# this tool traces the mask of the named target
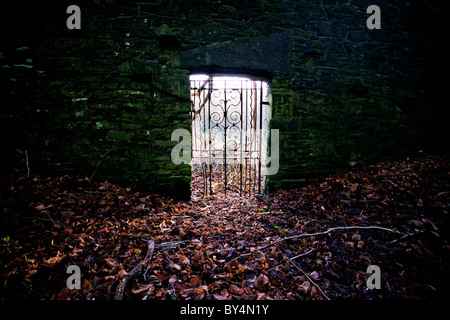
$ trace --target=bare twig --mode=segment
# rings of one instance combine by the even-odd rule
[[[30,175],[30,173],[29,160],[27,150],[25,150],[26,163],[27,171],[27,179]]]
[[[325,299],[330,300],[330,299],[322,290],[300,267],[299,268],[297,264],[284,254],[282,255],[296,268],[311,282],[321,293],[324,297]]]
[[[2,294],[0,300],[3,301],[4,299],[4,295],[7,287],[7,283],[8,277],[12,274],[16,272],[14,271],[10,271],[7,275],[5,279],[5,280],[2,290]]]
[[[24,217],[24,219],[34,219],[32,220],[36,219],[45,221],[49,221],[51,222],[58,227],[63,227],[67,226],[63,224],[52,219],[50,215],[47,216],[50,218],[46,219],[48,218],[36,217]]]
[[[397,242],[405,238],[416,234],[417,233],[407,233],[409,234],[405,234],[401,237],[390,242],[388,243],[392,244]]]
[[[291,258],[289,259],[293,260],[300,257],[307,255],[312,252],[316,250],[314,249],[312,249],[304,253],[298,255]]]
[[[156,249],[163,250],[168,250],[177,248],[178,245],[187,242],[191,240],[181,240],[179,241],[175,241],[162,243],[155,246]]]
[[[71,193],[58,193],[58,195],[64,195],[69,196],[75,198],[79,200],[80,198]]]
[[[234,258],[227,262],[227,264],[228,266],[231,262],[247,256],[253,255],[253,252],[248,253],[242,254]]]
[[[256,195],[255,194],[255,198],[256,198],[264,202],[270,206],[271,204],[267,197],[266,196]]]
[[[331,228],[323,232],[312,233],[308,233],[287,237],[283,238],[276,241],[268,244],[259,248],[259,250],[261,250],[277,243],[297,238],[307,237],[311,236],[324,235],[329,233],[333,231],[341,230],[362,229],[376,229],[386,231],[403,234],[403,233],[388,228],[376,226],[349,226],[345,227],[337,227]]]
[[[148,264],[152,257],[154,250],[154,242],[153,240],[150,240],[146,241],[148,244],[148,249],[147,254],[143,261],[142,261],[136,265],[133,269],[119,284],[116,290],[115,299],[116,300],[122,300],[123,298],[124,291],[127,284],[131,279],[141,275],[143,274],[143,267]],[[147,272],[148,268],[147,270],[144,272]]]
[[[103,155],[101,159],[96,166],[95,169],[89,179],[89,181],[90,183],[92,179],[101,163],[102,163],[108,154],[116,148],[116,147],[113,146],[112,148]]]

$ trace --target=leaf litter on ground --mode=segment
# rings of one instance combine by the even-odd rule
[[[419,158],[385,162],[360,168],[347,169],[312,181],[297,189],[276,191],[256,198],[224,197],[216,196],[194,202],[176,202],[169,198],[118,186],[109,182],[95,183],[86,178],[8,175],[1,177],[0,248],[0,272],[1,298],[6,300],[21,299],[122,299],[136,300],[161,299],[254,300],[267,299],[314,300],[403,298],[418,299],[449,296],[450,278],[449,190],[450,180],[449,162],[447,157],[426,156]],[[367,289],[368,265],[379,265],[382,276],[382,289]],[[81,289],[67,290],[68,265],[78,265],[81,270]],[[150,241],[154,242],[153,255],[147,257]]]

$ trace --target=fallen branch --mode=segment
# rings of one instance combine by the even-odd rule
[[[161,250],[168,250],[177,248],[179,244],[181,244],[189,241],[191,240],[182,240],[178,241],[175,241],[162,243],[155,246],[156,249]]]
[[[50,215],[47,216],[49,216],[48,220],[47,218],[37,217],[24,217],[24,219],[37,219],[45,221],[49,221],[53,223],[55,226],[60,227],[65,227],[67,226],[63,224],[52,219]]]
[[[15,271],[10,271],[6,276],[2,290],[1,298],[0,298],[3,302],[4,300],[4,296],[7,286],[7,282],[8,278],[10,275],[15,273]]]
[[[300,267],[297,266],[297,264],[284,254],[282,255],[296,268],[305,275],[308,280],[309,281],[318,289],[325,298],[325,299],[330,300],[330,299],[322,290]]]
[[[403,234],[403,233],[388,228],[376,226],[349,226],[345,227],[337,227],[331,228],[323,232],[311,233],[302,234],[283,238],[272,243],[266,245],[259,248],[259,250],[261,250],[277,243],[292,239],[305,237],[314,236],[327,234],[333,231],[340,230],[362,229],[376,229],[391,232]]]
[[[27,173],[27,178],[29,178],[30,174],[29,160],[27,150],[25,150],[26,161]]]
[[[97,170],[100,165],[104,160],[109,153],[113,151],[116,147],[114,145],[112,148],[103,155],[101,159],[96,166],[95,169],[89,179],[90,184],[91,182],[91,181],[95,174]]]
[[[409,234],[405,234],[401,237],[390,242],[388,243],[392,244],[404,239],[405,238],[416,234],[418,233],[407,233]]]
[[[148,244],[148,249],[147,254],[143,261],[142,261],[136,265],[133,269],[119,284],[116,290],[115,299],[116,300],[122,300],[123,298],[124,291],[127,284],[131,279],[141,275],[143,274],[143,267],[148,264],[152,257],[154,250],[154,242],[153,240],[150,240],[146,241]]]
[[[253,255],[253,252],[248,253],[242,254],[234,258],[227,262],[227,266],[228,265],[233,261],[237,260],[244,257]]]
[[[259,195],[255,195],[255,199],[256,198],[264,202],[270,206],[271,206],[271,204],[268,198],[269,197]]]
[[[71,193],[58,193],[58,195],[63,195],[72,197],[76,199],[80,200],[80,198]]]
[[[306,252],[295,256],[289,259],[295,260],[294,259],[307,255],[312,252],[316,250],[314,249],[312,249]]]

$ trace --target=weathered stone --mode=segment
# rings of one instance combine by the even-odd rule
[[[251,39],[231,41],[223,43],[215,44],[204,49],[196,49],[182,53],[180,56],[181,65],[186,68],[195,69],[209,67],[219,67],[225,69],[259,70],[272,73],[278,72],[287,74],[289,71],[289,56],[291,45],[291,32],[284,32],[262,37]]]
[[[333,30],[330,24],[326,22],[320,21],[317,23],[318,35],[321,36],[332,36],[333,34]]]
[[[349,31],[347,34],[347,39],[353,42],[359,42],[368,41],[369,39],[367,31]]]
[[[142,74],[150,74],[157,73],[161,70],[161,66],[157,62],[145,60],[130,60],[132,61],[127,61],[117,67],[117,71],[125,73]]]

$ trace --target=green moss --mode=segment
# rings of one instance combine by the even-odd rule
[[[122,128],[124,129],[133,130],[141,130],[143,127],[143,125],[137,124],[122,124]]]
[[[290,119],[292,118],[293,110],[293,95],[292,91],[288,89],[277,88],[272,90],[272,112],[273,118],[277,118]]]
[[[130,141],[134,137],[134,133],[125,133],[127,132],[109,130],[106,137],[109,139],[115,140]]]
[[[96,128],[99,129],[103,128],[104,125],[100,122],[98,120],[95,124]]]

